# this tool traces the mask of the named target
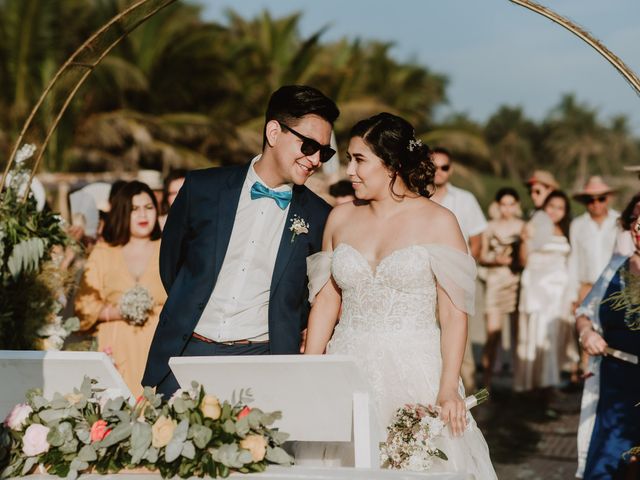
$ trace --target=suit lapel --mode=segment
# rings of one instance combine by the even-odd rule
[[[271,282],[271,295],[276,289],[278,284],[281,279],[294,252],[300,243],[302,243],[300,238],[295,238],[292,243],[293,232],[289,229],[295,216],[306,220],[304,205],[305,204],[304,187],[294,186],[293,191],[293,195],[284,229],[282,234]]]
[[[218,216],[218,224],[215,247],[215,254],[214,277],[217,279],[219,273],[228,247],[235,219],[241,193],[250,163],[238,170],[231,175],[219,193]]]

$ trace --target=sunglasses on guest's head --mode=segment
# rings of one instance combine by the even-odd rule
[[[591,196],[587,198],[587,204],[591,204],[596,202],[601,203],[602,203],[606,202],[607,198],[607,196],[605,195],[602,195],[598,196]]]
[[[313,155],[320,150],[320,162],[324,163],[331,159],[335,155],[336,151],[329,145],[322,145],[314,139],[307,137],[296,131],[287,125],[279,121],[280,126],[287,130],[302,140],[301,151],[304,155],[309,156]]]
[[[436,166],[436,169],[442,170],[444,172],[448,172],[450,169],[451,165],[450,164],[446,164],[441,166]]]

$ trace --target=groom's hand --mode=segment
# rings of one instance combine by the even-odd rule
[[[306,339],[307,335],[307,329],[304,329],[301,333],[301,340],[300,349],[299,349],[301,354],[304,354],[305,350]]]

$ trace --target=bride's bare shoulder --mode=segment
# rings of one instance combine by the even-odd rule
[[[448,209],[429,199],[428,201],[423,203],[421,219],[425,228],[428,232],[430,243],[438,243],[447,245],[462,250],[466,250],[466,244],[456,216]]]

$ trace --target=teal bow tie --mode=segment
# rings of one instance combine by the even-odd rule
[[[282,191],[277,191],[270,189],[261,183],[256,181],[252,186],[250,192],[252,201],[253,200],[264,197],[272,198],[282,210],[286,209],[291,201],[292,197],[292,190]]]

